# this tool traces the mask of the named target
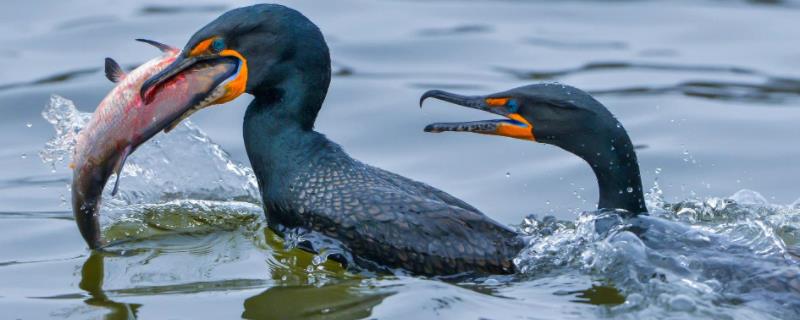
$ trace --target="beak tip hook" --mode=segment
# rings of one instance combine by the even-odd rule
[[[422,95],[419,101],[420,108],[422,108],[423,104],[423,102],[428,98],[433,97],[440,91],[438,90],[428,90]]]

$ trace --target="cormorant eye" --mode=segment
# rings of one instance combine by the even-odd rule
[[[517,101],[512,99],[508,101],[506,105],[509,107],[511,112],[513,113],[517,113],[519,108]]]
[[[226,46],[225,45],[224,39],[220,38],[216,38],[216,39],[212,41],[211,45],[211,49],[215,52],[220,52],[225,49]]]

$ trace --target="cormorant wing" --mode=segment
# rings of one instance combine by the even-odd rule
[[[427,184],[417,181],[373,166],[377,174],[378,174],[389,182],[398,186],[406,188],[412,187],[416,189],[416,191],[421,193],[431,198],[437,198],[447,204],[462,208],[463,209],[477,213],[481,215],[485,215],[481,211],[462,200]]]

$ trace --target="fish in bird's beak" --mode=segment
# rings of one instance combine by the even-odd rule
[[[205,107],[230,101],[245,92],[248,76],[247,60],[236,50],[228,49],[223,38],[219,37],[212,37],[199,43],[189,50],[183,53],[170,65],[144,82],[140,90],[140,95],[145,104],[150,103],[161,91],[170,90],[163,85],[176,77],[177,77],[200,64],[235,63],[237,67],[235,72],[231,74],[207,93],[204,101],[196,106],[188,108],[186,112],[164,128],[165,132],[169,131],[181,121],[197,111]]]
[[[118,176],[111,195],[117,192],[120,176],[126,159],[143,143],[162,130],[169,131],[191,112],[221,101],[230,96],[230,84],[241,77],[243,66],[236,57],[221,56],[201,59],[186,59],[178,49],[154,41],[138,40],[156,46],[165,53],[126,74],[113,59],[106,59],[106,76],[117,85],[101,102],[90,121],[78,136],[71,166],[73,170],[72,195],[73,212],[80,231],[90,248],[95,249],[107,244],[102,238],[99,222],[99,212],[103,189],[112,173]],[[145,82],[155,75],[159,82],[150,81],[150,91],[146,102],[139,97]]]
[[[476,133],[503,136],[526,140],[535,141],[532,124],[519,113],[519,103],[510,97],[500,94],[485,96],[465,96],[438,90],[431,90],[424,93],[420,100],[420,108],[426,99],[433,98],[466,107],[496,114],[504,117],[507,119],[500,119],[466,122],[434,123],[425,127],[424,131],[436,133],[450,131],[472,132]]]

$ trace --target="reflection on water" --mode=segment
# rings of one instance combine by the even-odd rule
[[[257,295],[245,300],[242,318],[253,319],[356,319],[369,317],[373,307],[381,303],[389,293],[371,292],[364,291],[359,280],[350,280],[318,287],[310,286],[290,286],[272,287]],[[300,300],[303,304],[297,304]]]
[[[613,287],[593,285],[591,288],[583,290],[563,292],[565,293],[558,292],[554,294],[575,295],[575,299],[570,301],[574,302],[597,305],[617,305],[625,303],[626,298],[620,294],[619,290]]]
[[[352,270],[290,246],[266,228],[255,182],[246,161],[240,130],[246,99],[200,113],[169,135],[160,135],[135,153],[124,170],[119,197],[106,196],[101,220],[107,236],[118,241],[108,252],[89,254],[75,229],[67,204],[71,137],[112,85],[101,75],[102,58],[111,56],[131,67],[155,53],[130,39],[146,37],[181,46],[193,32],[225,10],[245,2],[179,0],[168,5],[90,0],[81,2],[37,1],[0,6],[0,30],[6,38],[0,53],[0,107],[5,108],[0,127],[0,255],[0,310],[10,318],[344,318],[502,318],[572,319],[625,318],[791,319],[798,317],[800,229],[796,162],[800,115],[800,67],[796,43],[797,1],[627,1],[612,4],[594,1],[341,1],[287,0],[320,25],[332,49],[335,78],[316,127],[360,160],[435,185],[477,206],[497,220],[518,226],[531,242],[516,262],[524,272],[513,276],[459,279],[457,283],[406,276],[383,276]],[[652,217],[628,221],[594,212],[595,180],[586,164],[559,149],[517,141],[465,135],[425,135],[423,125],[443,119],[472,120],[466,112],[433,104],[421,112],[416,105],[422,91],[435,88],[475,93],[495,92],[536,81],[560,81],[592,91],[627,127],[637,147],[646,186],[658,180],[648,199]],[[45,145],[44,166],[34,156],[54,134],[59,138]],[[42,121],[41,108],[53,94],[71,99],[53,98]]]
[[[83,265],[81,269],[81,279],[79,288],[87,292],[91,297],[83,301],[92,306],[108,309],[108,313],[103,317],[107,319],[135,319],[137,311],[141,304],[132,303],[130,304],[117,302],[109,298],[103,290],[103,282],[105,274],[104,267],[104,254],[99,252],[92,252]]]

